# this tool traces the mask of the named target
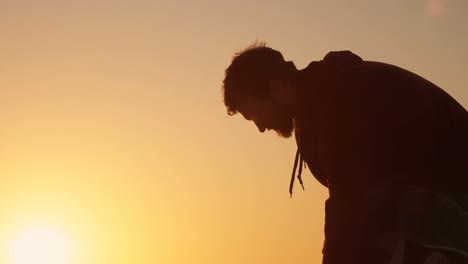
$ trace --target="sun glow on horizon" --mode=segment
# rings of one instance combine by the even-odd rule
[[[43,226],[35,226],[23,230],[15,235],[8,245],[9,261],[7,264],[71,264],[71,246],[69,241],[60,230],[51,227]]]

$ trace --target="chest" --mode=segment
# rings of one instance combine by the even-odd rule
[[[305,117],[299,123],[299,128],[296,134],[296,141],[300,150],[301,156],[306,163],[313,176],[324,186],[328,186],[328,175],[326,167],[326,152],[329,146],[328,145],[326,137],[326,125],[321,118],[316,117],[316,115],[310,115]]]

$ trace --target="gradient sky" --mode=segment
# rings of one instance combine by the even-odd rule
[[[442,87],[467,109],[468,105],[468,0],[406,0],[388,1],[360,0],[286,1],[157,1],[70,1],[0,0],[0,262],[5,263],[7,243],[20,231],[30,225],[47,225],[62,230],[73,246],[73,264],[131,263],[150,264],[235,264],[320,263],[324,220],[323,205],[328,193],[307,170],[304,176],[305,192],[296,187],[293,199],[289,198],[288,189],[295,151],[295,141],[278,138],[274,132],[260,134],[252,122],[247,122],[240,116],[229,117],[223,104],[220,87],[232,55],[257,40],[265,41],[301,68],[332,50],[351,50],[365,59],[390,63],[409,69]]]

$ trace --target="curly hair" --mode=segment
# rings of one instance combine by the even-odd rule
[[[238,112],[238,102],[246,98],[252,98],[259,99],[269,97],[268,86],[268,81],[272,79],[281,79],[286,77],[291,71],[280,52],[266,46],[265,42],[256,42],[239,52],[233,56],[231,64],[225,71],[225,78],[223,82],[222,90],[224,98],[224,103],[227,108],[227,113],[232,116]]]

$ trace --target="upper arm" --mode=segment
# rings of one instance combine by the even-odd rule
[[[412,177],[411,174],[424,173],[424,169],[434,158],[435,125],[431,111],[430,100],[426,100],[415,85],[408,81],[393,78],[384,71],[378,71],[372,74],[363,75],[358,78],[344,78],[333,87],[326,115],[329,116],[324,130],[320,149],[325,160],[331,188],[345,188],[359,190],[366,188],[367,184],[373,184],[381,180],[391,180],[398,177]]]

